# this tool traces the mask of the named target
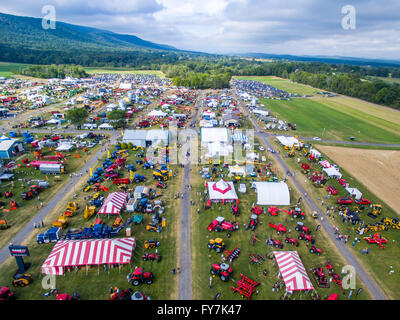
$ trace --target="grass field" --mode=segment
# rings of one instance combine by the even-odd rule
[[[161,198],[166,202],[164,215],[167,220],[166,228],[160,233],[153,233],[145,230],[145,225],[151,221],[151,215],[145,214],[142,225],[131,225],[133,235],[136,239],[136,248],[133,253],[131,264],[112,269],[100,267],[89,267],[87,274],[85,268],[75,271],[68,272],[63,276],[56,276],[56,288],[61,292],[72,294],[77,290],[83,300],[109,300],[109,288],[116,286],[123,290],[133,286],[126,281],[126,275],[133,270],[135,266],[143,267],[145,271],[151,271],[156,276],[153,285],[140,285],[136,289],[144,292],[153,299],[177,299],[177,277],[173,278],[171,270],[177,266],[177,242],[179,238],[178,228],[180,199],[173,200],[173,194],[180,190],[182,177],[180,170],[172,168],[176,176],[167,182],[169,188],[158,192],[162,194]],[[46,229],[34,230],[32,236],[24,244],[29,246],[30,257],[25,260],[33,263],[29,273],[33,275],[34,280],[30,286],[25,288],[15,288],[17,298],[24,300],[49,299],[53,300],[56,298],[46,298],[42,295],[50,290],[42,289],[41,282],[43,278],[40,268],[54,244],[46,244],[40,245],[36,243],[36,235]],[[76,228],[89,225],[95,221],[95,215],[86,221],[83,216],[83,212],[86,201],[84,197],[92,196],[95,192],[91,191],[87,193],[80,191],[77,198],[72,198],[72,192],[66,196],[66,200],[45,220],[45,225],[49,226],[54,219],[65,209],[66,203],[70,200],[77,201],[81,207],[76,215],[70,219],[68,228]],[[157,249],[162,257],[161,262],[144,262],[141,258],[145,250],[143,246],[144,241],[151,238],[159,240],[162,245]],[[5,284],[9,283],[15,270],[15,261],[10,258],[0,267],[0,283]],[[152,170],[145,170],[136,164],[137,173],[147,176],[147,183],[141,183],[155,189],[155,183],[152,178]],[[126,163],[135,163],[136,156],[139,152],[130,151]],[[82,190],[89,176],[85,175],[80,184],[76,186],[76,190]],[[118,190],[110,181],[102,183],[110,188],[110,192]],[[104,217],[104,221],[110,226],[113,222],[115,217]],[[132,215],[124,211],[121,215],[124,221]],[[124,168],[121,172],[123,177],[129,177],[128,171]],[[102,157],[96,167],[101,165],[106,156]],[[124,229],[118,237],[124,237]],[[108,195],[103,192],[104,197]]]
[[[192,246],[197,249],[192,251],[192,259],[193,299],[212,299],[217,293],[221,293],[220,299],[242,299],[239,294],[234,294],[231,288],[233,282],[224,283],[216,276],[212,281],[212,289],[209,288],[210,268],[211,264],[221,262],[221,255],[207,249],[208,240],[220,237],[225,241],[227,251],[238,247],[241,251],[239,257],[230,264],[234,271],[233,276],[234,280],[240,280],[240,272],[261,284],[257,286],[258,294],[253,294],[252,299],[257,300],[279,300],[284,293],[284,289],[273,292],[271,288],[275,282],[280,282],[278,276],[278,268],[275,262],[266,257],[269,252],[284,250],[297,250],[307,271],[319,264],[324,265],[328,260],[333,264],[336,271],[340,273],[341,268],[345,264],[339,253],[321,231],[312,231],[312,235],[316,240],[316,245],[323,250],[323,254],[319,257],[308,252],[309,248],[301,240],[299,247],[294,247],[284,243],[285,238],[288,234],[277,235],[275,231],[268,226],[268,222],[280,223],[292,230],[290,235],[297,238],[298,233],[294,229],[297,221],[290,218],[287,214],[282,212],[276,217],[262,214],[259,217],[259,223],[255,231],[245,230],[245,226],[249,223],[250,209],[256,201],[256,193],[249,187],[254,178],[248,177],[241,181],[247,185],[247,195],[238,194],[240,202],[240,215],[237,219],[232,216],[229,204],[213,204],[211,209],[204,210],[204,181],[197,172],[202,167],[192,166],[192,198],[196,203],[192,210]],[[235,220],[239,222],[239,230],[233,232],[231,238],[227,238],[225,233],[208,232],[206,228],[217,216],[223,216],[228,221]],[[343,296],[340,288],[333,285],[329,288],[318,288],[310,272],[307,272],[321,299],[337,292],[340,300]],[[264,241],[271,237],[283,241],[285,248],[281,249],[268,247]],[[261,265],[249,263],[249,253],[262,254],[265,258],[265,262]],[[302,207],[307,217],[304,224],[315,230],[317,222],[312,219],[308,208]],[[299,196],[296,190],[289,183],[291,198],[291,204],[295,205]],[[305,293],[296,292],[293,296],[296,300],[306,300],[311,298]],[[272,159],[268,159],[280,178],[283,176],[275,165]],[[253,246],[250,242],[251,238],[255,233],[260,241],[256,241]],[[368,293],[364,291],[357,299],[369,299]],[[267,276],[262,275],[265,268],[268,272]],[[223,169],[222,173],[227,174],[227,169]],[[200,208],[200,214],[197,213],[197,208]],[[362,286],[360,281],[357,286]]]
[[[3,77],[9,77],[13,75],[12,71],[14,70],[18,70],[27,67],[25,66],[29,66],[27,64],[13,63],[4,62],[0,62],[0,76]]]

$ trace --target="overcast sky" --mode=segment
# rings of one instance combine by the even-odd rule
[[[168,0],[0,0],[0,11],[4,13],[37,17],[42,17],[42,6],[53,5],[56,10],[56,20],[60,21],[99,28],[121,33],[134,35],[153,42],[171,45],[181,49],[217,53],[233,53],[256,52],[283,54],[344,56],[374,58],[400,59],[400,0],[345,0]],[[355,8],[355,29],[343,29],[341,20],[347,15],[342,13],[342,6],[350,5]]]

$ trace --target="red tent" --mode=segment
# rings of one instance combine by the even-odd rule
[[[273,252],[280,271],[280,273],[286,286],[286,291],[307,290],[315,290],[310,280],[299,256],[297,251],[275,251]]]
[[[130,263],[132,252],[136,248],[135,238],[119,238],[117,239],[103,239],[81,240],[64,240],[57,242],[50,254],[41,267],[43,274],[64,275],[64,267],[110,264],[126,264]]]
[[[116,192],[109,194],[102,206],[98,212],[98,214],[119,214],[121,210],[121,209],[125,207],[127,202],[127,193],[121,192]]]

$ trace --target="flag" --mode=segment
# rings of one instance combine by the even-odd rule
[[[89,168],[90,177],[94,176],[93,175],[93,173],[92,168]]]
[[[122,129],[121,130],[121,135],[124,136],[124,133]]]
[[[110,151],[108,149],[107,153],[107,157],[110,158]]]
[[[133,176],[133,172],[134,171],[130,170],[130,179],[132,182],[134,177]]]

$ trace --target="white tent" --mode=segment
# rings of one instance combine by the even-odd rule
[[[233,166],[229,166],[229,176],[235,175],[239,175],[243,176],[247,175],[245,173],[245,168],[243,167],[238,166],[240,165],[237,165]]]
[[[71,144],[63,143],[64,144],[60,144],[56,149],[58,151],[69,151],[73,149],[75,147]]]
[[[354,188],[346,187],[346,191],[352,196],[354,196],[357,200],[361,199],[362,195],[362,193],[356,188]]]
[[[299,145],[299,140],[292,136],[291,137],[281,136],[276,136],[277,140],[282,144],[280,145],[291,147],[294,145],[296,146]]]
[[[323,168],[323,171],[331,178],[341,178],[342,176],[342,174],[334,167],[331,167],[327,168]]]
[[[257,205],[290,205],[290,193],[287,184],[283,182],[254,182],[257,194]]]
[[[148,115],[148,116],[153,117],[163,117],[167,116],[167,113],[165,113],[159,110],[155,110],[151,111]]]
[[[214,143],[210,143],[207,145],[208,149],[208,153],[204,156],[207,157],[213,157],[217,155],[222,156],[227,156],[231,153],[233,152],[233,148],[231,145],[227,145],[216,142]]]
[[[202,143],[215,142],[219,142],[228,143],[228,132],[226,128],[201,128],[201,141]]]
[[[97,128],[102,129],[114,129],[113,126],[108,123],[104,123],[98,126],[100,127]]]
[[[230,201],[238,199],[234,186],[233,182],[227,182],[221,179],[220,181],[216,182],[208,182],[208,187],[209,197],[211,201]]]
[[[317,158],[319,158],[321,155],[321,153],[315,149],[311,148],[310,150],[310,154]]]

